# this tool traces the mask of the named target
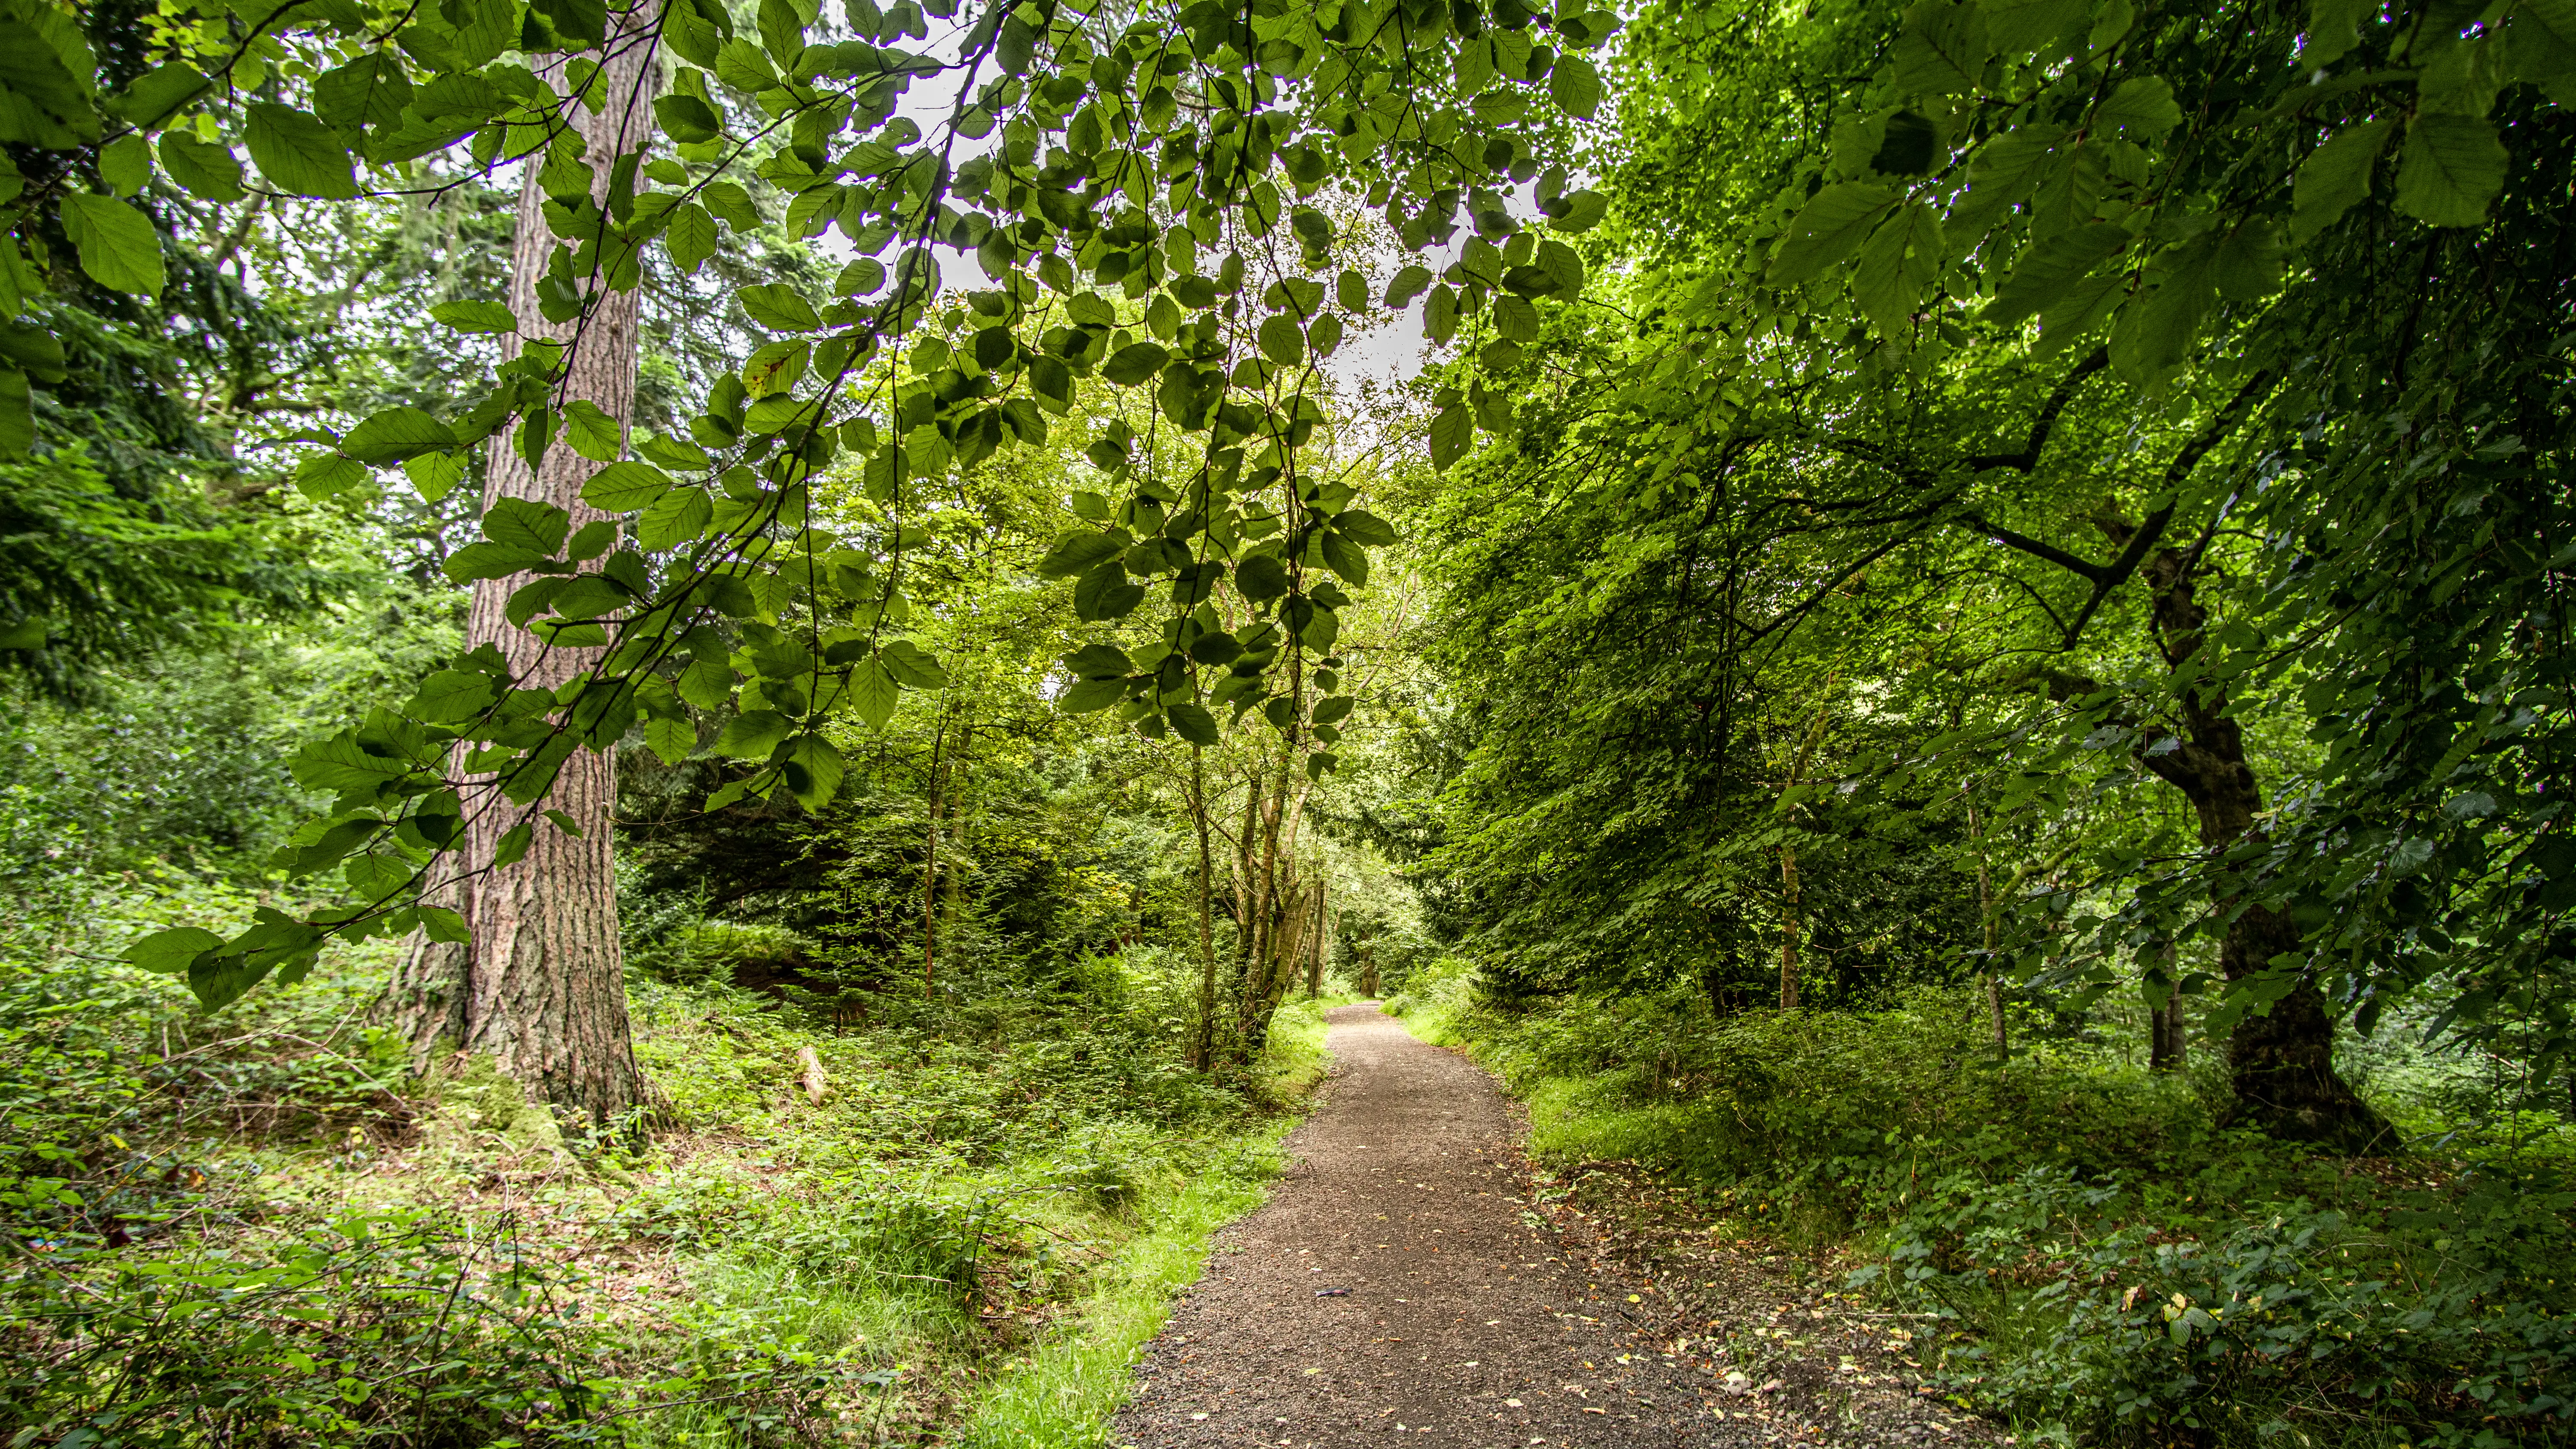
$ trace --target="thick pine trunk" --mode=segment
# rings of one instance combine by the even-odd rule
[[[2282,995],[2238,1021],[2229,1039],[2227,1057],[2236,1103],[2233,1115],[2276,1136],[2358,1152],[2391,1150],[2394,1140],[2389,1124],[2344,1082],[2333,1066],[2334,1018],[2317,986],[2302,977]],[[2260,836],[2261,792],[2246,757],[2241,729],[2216,688],[2187,689],[2182,700],[2183,731],[2175,749],[2143,757],[2151,770],[2180,789],[2194,808],[2203,847],[2216,854]],[[2299,950],[2302,935],[2284,913],[2244,900],[2230,883],[2213,887],[2213,905],[2229,922],[2221,947],[2221,973],[2232,985],[2264,973],[2273,958]],[[2167,550],[2150,571],[2158,591],[2156,619],[2167,655],[2176,665],[2189,658],[2205,621],[2183,559]]]
[[[470,818],[460,847],[466,879],[448,895],[471,932],[466,944],[416,942],[397,973],[393,1000],[421,1063],[446,1050],[487,1054],[534,1099],[571,1109],[597,1125],[645,1104],[647,1091],[631,1050],[613,870],[614,757],[585,749],[572,752],[539,809],[561,810],[580,829],[577,836],[493,797]],[[549,324],[538,309],[536,286],[557,243],[545,225],[535,163],[526,167],[513,252],[511,299],[521,336],[570,342],[565,400],[588,399],[624,425],[631,417],[638,363],[638,296],[610,291],[581,324]],[[602,205],[615,160],[650,140],[656,75],[649,41],[625,40],[623,24],[603,56],[608,102],[597,115],[578,110]],[[497,646],[517,687],[553,690],[591,668],[601,651],[550,647],[505,618],[508,596],[534,576],[477,582],[469,609],[467,647]],[[568,509],[574,530],[606,516],[580,502],[579,489],[597,467],[558,443],[546,453],[542,470],[532,470],[508,441],[515,428],[495,440],[484,503],[524,496]],[[521,860],[494,867],[501,836],[523,818],[534,818],[533,841]],[[627,21],[640,30],[652,17],[640,8]]]

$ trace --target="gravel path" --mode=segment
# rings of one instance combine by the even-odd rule
[[[1876,1394],[1856,1392],[1873,1378],[1846,1355],[1837,1366],[1751,1378],[1739,1335],[1695,1301],[1684,1311],[1646,1270],[1633,1277],[1583,1223],[1559,1224],[1535,1211],[1511,1105],[1486,1074],[1462,1056],[1418,1042],[1370,1004],[1328,1012],[1335,1076],[1315,1112],[1287,1141],[1296,1162],[1267,1205],[1224,1232],[1206,1274],[1144,1356],[1134,1397],[1113,1425],[1113,1442],[1142,1449],[1199,1446],[1455,1445],[1460,1446],[1658,1446],[1960,1442],[1983,1437],[1959,1418],[1910,1401],[1891,1375]],[[1738,1280],[1747,1323],[1780,1321],[1779,1294]]]

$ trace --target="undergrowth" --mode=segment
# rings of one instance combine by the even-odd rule
[[[1712,1216],[1786,1246],[1896,1308],[1945,1320],[1930,1385],[2042,1442],[2151,1445],[2501,1446],[2568,1442],[2575,1411],[2564,1386],[2575,1375],[2576,1129],[2519,1122],[2486,1134],[2414,1100],[2382,1101],[2418,1143],[2407,1156],[2363,1161],[2311,1156],[2221,1125],[2215,1077],[2151,1074],[2092,1042],[2044,1039],[2001,1062],[1985,1039],[1981,1003],[1929,990],[1881,1013],[1756,1012],[1715,1020],[1698,996],[1557,999],[1509,1009],[1478,997],[1467,967],[1425,972],[1393,1006],[1426,1039],[1467,1046],[1533,1104],[1534,1151],[1554,1163],[1633,1159],[1696,1191]]]
[[[262,902],[175,875],[82,894],[80,928],[21,906],[0,969],[0,1414],[11,1449],[254,1444],[769,1446],[856,1443],[1094,1444],[1173,1288],[1196,1275],[1212,1228],[1259,1200],[1292,1106],[1323,1068],[1320,1014],[1301,1002],[1282,1011],[1268,1056],[1254,1072],[1215,1082],[1178,1065],[1134,963],[1078,962],[1046,992],[987,993],[961,978],[936,1000],[872,1000],[858,1022],[731,986],[704,963],[632,982],[638,1059],[669,1098],[675,1129],[571,1140],[487,1068],[412,1078],[401,1045],[369,1019],[388,960],[365,953],[211,1018],[196,1011],[180,983],[79,951],[80,939],[123,939],[141,913],[217,922]],[[823,1067],[819,1104],[806,1087],[805,1048]]]

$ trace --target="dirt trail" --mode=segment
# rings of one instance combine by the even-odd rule
[[[1790,1291],[1704,1253],[1649,1255],[1671,1289],[1602,1255],[1617,1246],[1568,1212],[1567,1232],[1534,1209],[1512,1106],[1488,1076],[1463,1056],[1418,1042],[1369,1004],[1328,1012],[1335,1074],[1313,1116],[1287,1139],[1295,1163],[1268,1204],[1223,1233],[1206,1273],[1144,1355],[1135,1396],[1114,1424],[1112,1442],[1145,1448],[1378,1444],[1518,1446],[1888,1445],[1971,1441],[1984,1427],[1911,1399],[1894,1374],[1867,1359],[1879,1340],[1841,1342],[1829,1360],[1805,1352],[1816,1336]],[[1713,1305],[1669,1275],[1674,1266],[1691,1275],[1716,1273],[1731,1302]],[[1798,1340],[1777,1325],[1794,1316]]]

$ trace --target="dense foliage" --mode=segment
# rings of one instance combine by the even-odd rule
[[[1400,991],[1540,1098],[1544,1152],[1646,1159],[1946,1333],[1935,1387],[2031,1431],[2089,1442],[2541,1442],[2565,1427],[2567,1193],[2576,1093],[2566,612],[2576,314],[2576,15],[2564,0],[1820,0],[1812,5],[1566,0],[1013,0],[500,0],[0,4],[0,927],[0,1403],[59,1443],[630,1438],[788,1444],[850,1433],[1017,1435],[1067,1342],[1033,1326],[1082,1293],[1152,1297],[1264,1170],[1265,1115],[1313,1064],[1301,994]],[[477,882],[508,880],[531,902],[593,900],[595,1034],[532,1014],[526,1049],[621,1079],[605,1096],[509,1077],[511,1052],[441,1027],[421,963],[497,949]]]

